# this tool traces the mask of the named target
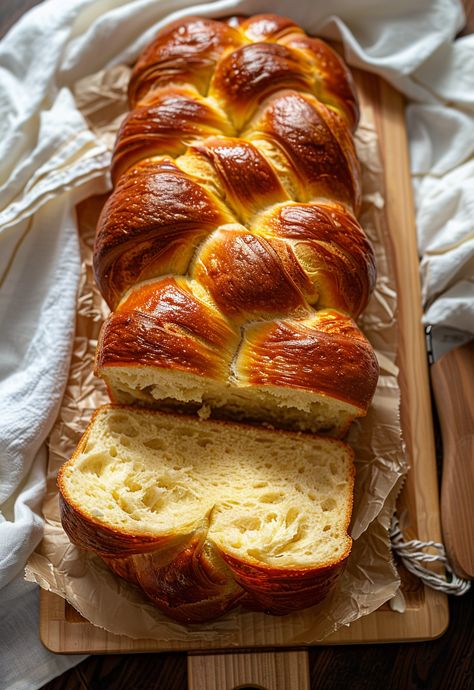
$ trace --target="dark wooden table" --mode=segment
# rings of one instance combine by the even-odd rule
[[[473,610],[474,590],[460,598],[450,597],[450,624],[446,633],[438,640],[420,643],[329,647],[313,647],[309,654],[312,690],[410,690],[414,689],[441,690],[474,690],[473,649]],[[42,690],[187,690],[186,655],[181,653],[163,654],[93,656],[44,686]],[[0,36],[4,35],[21,15],[40,1],[38,0],[0,0]],[[468,22],[464,34],[474,29],[474,0],[465,0]]]

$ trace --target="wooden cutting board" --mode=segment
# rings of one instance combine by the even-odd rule
[[[385,172],[385,218],[394,252],[399,302],[400,350],[399,354],[402,426],[411,468],[399,501],[399,512],[404,514],[405,537],[441,541],[437,478],[430,394],[421,305],[414,211],[409,168],[403,97],[377,76],[353,70],[362,106],[373,107]],[[407,609],[403,614],[396,613],[387,605],[324,640],[323,645],[424,640],[439,637],[448,626],[448,603],[445,595],[425,587],[415,578],[401,571]],[[181,642],[160,643],[152,640],[138,640],[115,635],[91,625],[60,597],[41,590],[40,635],[45,646],[52,651],[62,653],[123,653],[180,650],[190,650],[191,645]],[[198,677],[217,678],[219,670],[229,679],[236,656],[242,668],[246,667],[254,684],[258,679],[254,673],[269,674],[272,667],[275,674],[277,655],[226,655],[229,662],[224,670],[223,655],[190,657],[194,670],[190,687],[199,689]],[[284,656],[286,671],[294,670],[291,687],[304,688],[304,670],[307,664],[306,652],[295,652]],[[265,631],[250,631],[246,631],[245,644],[247,648],[285,647],[285,640],[276,641]],[[193,640],[192,650],[209,649],[209,643]],[[256,667],[251,666],[255,657],[259,659]]]

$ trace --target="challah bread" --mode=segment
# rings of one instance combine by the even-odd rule
[[[73,457],[62,468],[58,478],[63,525],[73,543],[97,554],[119,575],[142,588],[146,595],[169,616],[184,622],[202,622],[216,617],[237,605],[274,614],[283,614],[316,604],[328,593],[343,569],[352,544],[347,532],[351,515],[354,471],[352,449],[338,440],[222,422],[119,406],[106,406],[96,411]]]
[[[309,37],[289,19],[268,15],[224,22],[190,17],[165,27],[140,57],[132,73],[129,90],[131,110],[118,135],[111,168],[115,187],[104,208],[98,224],[94,260],[95,275],[101,292],[112,309],[99,338],[96,373],[105,379],[113,402],[139,403],[261,422],[342,436],[354,418],[366,413],[377,384],[378,366],[373,350],[353,321],[365,309],[376,279],[373,251],[355,217],[360,205],[360,173],[351,132],[358,122],[358,106],[350,75],[340,58],[323,42]]]

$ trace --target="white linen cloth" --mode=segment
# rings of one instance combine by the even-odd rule
[[[427,321],[449,325],[474,332],[473,237],[474,195],[474,35],[453,41],[463,24],[462,4],[454,0],[400,0],[396,3],[377,0],[334,0],[329,4],[320,0],[219,0],[199,5],[189,0],[47,0],[22,17],[0,44],[0,689],[33,690],[80,661],[81,657],[56,657],[42,648],[38,638],[35,586],[21,581],[25,561],[42,536],[41,504],[45,481],[45,441],[54,420],[66,380],[74,325],[75,300],[79,271],[79,257],[73,208],[78,201],[108,188],[109,153],[89,129],[75,105],[71,90],[78,79],[111,65],[133,61],[164,22],[189,14],[215,16],[272,12],[288,15],[312,34],[343,39],[348,63],[381,74],[413,101],[407,112],[417,209],[418,238]]]

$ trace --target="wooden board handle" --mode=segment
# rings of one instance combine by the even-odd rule
[[[474,340],[451,351],[431,366],[432,383],[439,417],[443,442],[443,465],[441,499],[441,518],[444,544],[452,567],[459,576],[469,579],[474,579]]]
[[[260,690],[310,690],[308,654],[304,651],[261,652],[224,654],[188,654],[188,690],[233,690],[251,688],[256,688]]]

